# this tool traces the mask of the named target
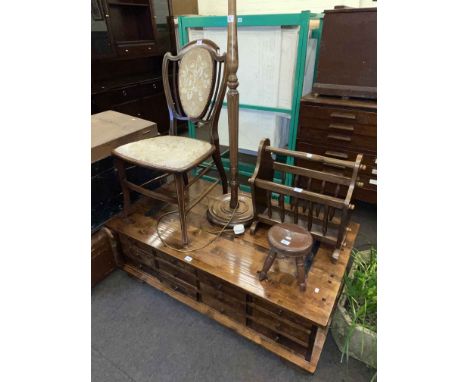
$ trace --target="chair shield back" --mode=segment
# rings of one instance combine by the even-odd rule
[[[211,136],[217,138],[217,125],[222,104],[226,89],[226,72],[224,67],[226,54],[220,54],[218,46],[212,41],[204,39],[191,42],[182,48],[178,55],[174,56],[169,52],[165,54],[163,61],[163,84],[171,121],[170,134],[176,135],[176,120],[183,120],[205,125],[209,124],[211,128]]]

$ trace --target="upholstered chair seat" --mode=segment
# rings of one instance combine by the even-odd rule
[[[183,172],[195,166],[209,156],[215,151],[215,146],[205,141],[179,136],[174,136],[168,135],[138,141],[126,144],[115,149],[114,154],[121,157],[125,160],[133,162],[137,162],[141,165],[151,167],[155,167],[161,170],[175,172]]]

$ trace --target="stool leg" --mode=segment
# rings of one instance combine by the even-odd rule
[[[273,249],[270,249],[269,253],[264,263],[264,264],[263,268],[259,274],[259,280],[261,281],[267,278],[267,273],[270,268],[272,265],[277,255],[276,251],[272,248]]]
[[[301,291],[305,291],[306,289],[305,270],[304,261],[304,257],[300,256],[302,257],[296,257],[297,275],[298,281],[300,288]]]

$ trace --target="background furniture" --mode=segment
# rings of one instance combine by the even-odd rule
[[[345,9],[344,8],[325,11],[316,80],[312,91],[317,94],[339,96],[377,99],[377,8],[363,8]]]
[[[358,179],[364,185],[354,191],[355,199],[375,204],[377,200],[377,103],[373,100],[344,99],[336,97],[321,96],[309,94],[302,98],[301,103],[296,150],[331,157],[342,160],[355,161],[359,153],[363,154],[362,163],[367,167],[360,171]],[[298,159],[297,165],[321,171],[327,171],[349,176],[351,171],[324,163],[314,163]]]
[[[271,247],[262,269],[258,276],[260,281],[267,279],[267,273],[273,264],[277,256],[290,257],[295,259],[296,263],[297,280],[301,291],[306,291],[306,283],[305,262],[307,255],[311,252],[313,242],[310,233],[305,229],[297,225],[281,223],[273,226],[268,232],[268,241]]]
[[[167,106],[164,96],[161,75],[162,55],[171,48],[169,31],[167,25],[168,10],[166,1],[137,0],[128,1],[116,0],[95,0],[101,7],[104,20],[92,20],[92,56],[91,113],[93,114],[108,110],[113,110],[152,121],[157,123],[161,133],[166,133],[169,125]],[[156,14],[154,4],[158,4],[157,10],[162,14]]]
[[[113,111],[106,111],[91,116],[91,163],[101,160],[110,156],[113,149],[124,144],[139,140],[145,138],[150,138],[158,135],[158,129],[156,123]]]
[[[113,149],[123,144],[150,137],[156,136],[158,131],[156,123],[113,111],[106,111],[91,116],[91,226],[93,232],[100,228],[109,217],[120,211],[122,203],[121,190],[112,160],[110,156]],[[133,167],[126,170],[130,179],[139,185],[155,176],[154,172],[141,168]]]
[[[158,200],[178,205],[183,245],[188,245],[188,235],[186,225],[186,213],[218,183],[213,183],[198,199],[187,207],[185,201],[189,187],[209,171],[211,166],[206,168],[196,177],[188,181],[188,173],[208,158],[212,157],[212,164],[216,165],[222,182],[223,192],[227,194],[227,178],[221,162],[218,133],[218,120],[223,98],[226,90],[227,72],[225,65],[226,53],[221,54],[217,45],[208,40],[198,40],[188,44],[174,57],[170,52],[165,55],[163,63],[163,77],[165,93],[170,114],[170,128],[168,136],[146,139],[121,146],[113,151],[124,198],[124,215],[128,216],[130,209],[130,190]],[[171,175],[175,178],[176,198],[165,192],[152,191],[129,181],[126,176],[125,163],[164,172],[163,174],[147,182],[144,186]],[[177,136],[177,120],[188,121],[205,126],[210,130],[210,142]]]
[[[100,281],[107,277],[117,266],[114,256],[116,249],[111,246],[115,246],[115,240],[110,240],[113,238],[111,233],[106,227],[94,233],[91,237],[91,287],[95,286]]]
[[[288,261],[278,260],[279,267],[269,271],[267,282],[260,282],[257,273],[261,269],[269,247],[267,240],[267,226],[259,227],[256,236],[246,234],[237,238],[227,235],[221,236],[215,244],[188,254],[177,251],[163,245],[156,235],[156,223],[166,211],[155,201],[144,198],[136,202],[134,211],[127,220],[120,216],[116,216],[106,224],[115,237],[123,270],[223,325],[281,357],[312,373],[316,369],[326,338],[332,314],[340,292],[345,271],[359,226],[352,222],[347,237],[348,245],[342,249],[338,261],[333,264],[329,259],[333,248],[321,245],[315,255],[310,269],[306,269],[309,287],[305,292],[300,292]],[[188,221],[188,231],[194,234],[199,245],[216,237],[207,231],[219,229],[210,226],[206,216],[209,199],[221,193],[221,187],[217,186],[209,195],[193,208]],[[182,248],[179,219],[165,217],[160,224],[160,230],[167,233],[164,238],[172,247]],[[202,180],[190,189],[190,197],[195,197],[208,183]],[[171,186],[167,184],[160,188],[170,190]],[[208,227],[204,231],[199,227]]]
[[[286,222],[303,225],[318,242],[334,246],[331,260],[336,261],[344,245],[352,211],[355,207],[351,203],[355,187],[363,185],[356,181],[360,170],[364,170],[365,166],[361,164],[362,154],[358,154],[355,161],[336,159],[318,155],[314,152],[303,152],[271,147],[268,138],[260,142],[255,172],[249,180],[252,188],[252,197],[254,206],[254,221],[251,227],[251,233],[255,233],[260,222],[270,225]],[[351,172],[350,176],[339,175],[328,172],[308,169],[299,164],[295,166],[282,163],[274,159],[271,154],[288,156],[302,163],[323,164],[342,168]],[[274,179],[274,172],[281,172],[281,182],[277,183]],[[286,178],[288,174],[293,177],[293,186],[286,185]]]

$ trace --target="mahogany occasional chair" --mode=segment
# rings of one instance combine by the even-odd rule
[[[163,61],[163,83],[170,116],[170,124],[169,135],[141,140],[118,147],[113,151],[124,198],[124,215],[128,217],[130,206],[130,189],[151,198],[177,204],[179,211],[183,246],[189,245],[186,221],[186,213],[215,187],[215,183],[203,191],[201,195],[190,207],[185,206],[189,187],[209,171],[214,164],[219,172],[224,194],[228,192],[226,174],[221,160],[218,131],[218,121],[226,89],[227,75],[225,68],[226,53],[221,54],[218,46],[210,40],[203,39],[191,42],[182,48],[176,56],[166,52]],[[210,132],[210,142],[179,136],[177,136],[177,120],[189,121],[199,126],[207,126]],[[164,173],[141,186],[128,181],[126,175],[126,164],[140,166]],[[175,181],[176,197],[143,187],[172,174]],[[210,166],[205,167],[200,173],[189,181],[188,172],[198,166],[211,156],[213,160]]]

